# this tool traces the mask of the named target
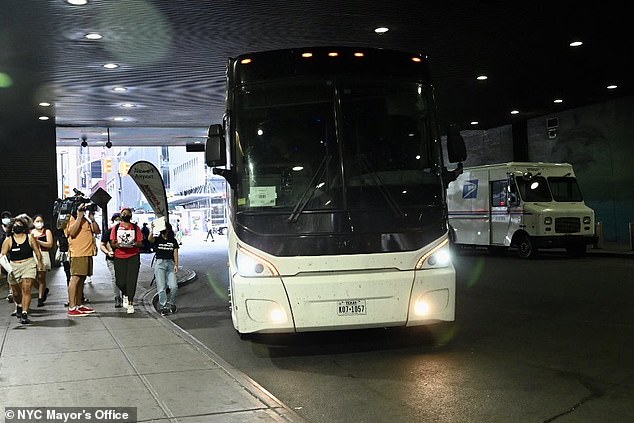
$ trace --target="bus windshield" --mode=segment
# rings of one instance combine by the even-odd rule
[[[311,80],[306,78],[241,86],[235,90],[235,126],[238,211],[249,213],[287,213],[290,220],[297,220],[300,213],[378,209],[387,210],[396,217],[403,216],[407,208],[442,204],[442,186],[439,179],[440,157],[439,147],[434,143],[428,88],[419,83],[381,80]]]

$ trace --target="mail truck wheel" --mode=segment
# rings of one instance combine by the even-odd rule
[[[526,258],[526,259],[535,257],[536,253],[536,250],[534,246],[532,241],[528,235],[522,235],[517,245],[518,251],[518,256],[521,258]]]

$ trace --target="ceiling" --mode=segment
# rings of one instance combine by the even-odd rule
[[[210,123],[219,123],[223,113],[226,58],[247,52],[293,47],[327,45],[366,46],[421,52],[429,57],[437,98],[441,128],[452,121],[464,129],[488,129],[521,120],[633,94],[631,15],[604,2],[583,6],[578,2],[429,1],[417,0],[380,1],[365,0],[89,0],[86,6],[72,6],[64,0],[3,0],[0,16],[0,87],[1,107],[21,101],[56,120],[58,146],[78,146],[84,134],[90,146],[103,144],[109,137],[114,146],[183,145],[203,138]],[[84,35],[94,32],[104,36],[99,40],[87,40]],[[373,32],[380,25],[390,28],[383,36]],[[120,68],[109,70],[102,65],[116,62]],[[578,39],[584,43],[575,49],[568,44]],[[127,87],[126,93],[114,92],[114,87]],[[36,106],[42,101],[51,102],[50,107]],[[481,74],[489,76],[484,82],[475,79]],[[608,84],[617,84],[617,89],[607,90]],[[552,103],[558,97],[563,103]]]

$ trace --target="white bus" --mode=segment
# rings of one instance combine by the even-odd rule
[[[448,233],[445,189],[453,174],[444,167],[427,62],[421,55],[387,50],[323,47],[281,50],[242,55],[227,62],[227,110],[222,125],[211,125],[205,151],[207,164],[228,181],[228,241],[231,312],[234,328],[241,334],[257,332],[296,332],[396,326],[414,326],[455,320],[455,271],[448,254]],[[451,162],[464,161],[465,152],[463,139],[454,132],[447,138]]]

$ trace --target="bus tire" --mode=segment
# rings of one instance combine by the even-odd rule
[[[519,238],[517,245],[518,251],[518,255],[520,258],[527,259],[534,258],[536,255],[536,250],[531,239],[529,235],[525,234]]]

